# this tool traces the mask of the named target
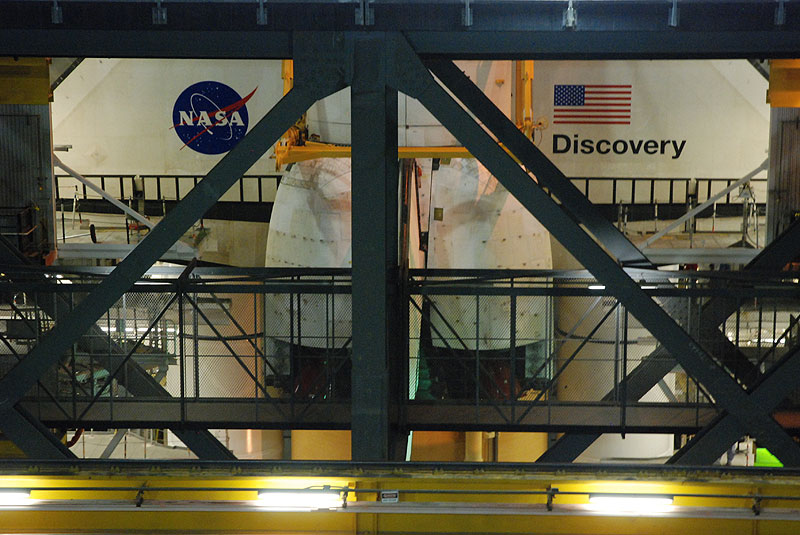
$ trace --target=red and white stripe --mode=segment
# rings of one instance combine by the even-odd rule
[[[631,118],[631,107],[632,85],[618,85],[586,84],[584,92],[584,105],[576,107],[572,106],[558,106],[554,108],[554,124],[622,124],[629,125]]]

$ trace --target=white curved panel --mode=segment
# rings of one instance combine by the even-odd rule
[[[456,146],[460,144],[454,135],[447,131],[431,113],[416,100],[401,93],[398,97],[398,142],[400,146]],[[346,88],[318,102],[309,109],[308,116],[309,131],[313,134],[318,134],[323,142],[342,144],[349,144],[351,139],[350,124],[350,89]],[[461,61],[456,64],[481,88],[503,112],[510,116],[511,110],[511,89],[513,85],[512,66],[511,61]]]
[[[548,269],[552,267],[549,233],[487,170],[474,159],[456,159],[432,173],[428,268],[500,269]],[[461,296],[448,297],[436,296],[433,301],[451,325],[446,325],[438,314],[432,314],[432,321],[442,337],[434,337],[434,345],[463,348],[462,343],[475,350],[477,337],[480,349],[501,349],[509,347],[511,335],[510,299],[499,297],[476,298]],[[544,297],[519,297],[517,301],[517,322],[515,335],[519,346],[543,339],[546,327]],[[476,333],[476,309],[478,328]]]
[[[265,266],[270,267],[349,267],[351,263],[351,229],[350,161],[346,159],[318,159],[297,164],[283,177],[277,191],[268,234]],[[352,334],[351,300],[349,295],[336,296],[332,299],[323,295],[303,294],[291,304],[289,295],[266,295],[267,335],[275,339],[309,347],[341,347]],[[294,325],[289,324],[290,314],[294,317]]]

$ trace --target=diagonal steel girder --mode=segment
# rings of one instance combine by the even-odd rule
[[[689,442],[667,461],[667,464],[696,465],[711,464],[723,454],[731,445],[748,432],[738,420],[724,411],[692,438]],[[749,395],[753,402],[768,414],[797,387],[797,379],[800,375],[800,345],[796,345],[789,351],[763,376]]]
[[[713,358],[627,275],[623,269],[548,195],[534,183],[532,179],[470,116],[436,81],[413,50],[401,35],[394,34],[396,65],[389,82],[399,90],[420,101],[498,180],[525,207],[545,226],[596,279],[607,286],[638,320],[646,328],[664,345],[689,374],[706,387],[715,400],[739,421],[747,429],[788,465],[800,467],[800,449],[791,437],[768,415],[755,405],[738,384],[714,362]]]
[[[607,250],[623,265],[651,266],[650,262],[637,247],[602,215],[595,207],[547,157],[526,137],[519,130],[457,66],[449,60],[427,60],[425,64],[445,85],[489,130],[502,143],[513,153],[526,168],[534,173],[539,184],[549,189],[559,200],[563,209],[584,225]],[[702,333],[720,353],[722,363],[740,371],[749,378],[755,379],[757,370],[720,331],[715,329]],[[673,318],[677,316],[680,300],[665,299],[665,307]]]
[[[15,406],[14,410],[3,415],[2,429],[4,436],[15,444],[30,458],[63,459],[77,458],[74,454],[48,429],[24,408]]]
[[[89,329],[77,342],[78,347],[89,353],[96,354],[99,364],[111,372],[121,364],[126,353],[117,343],[110,339],[95,323]],[[232,453],[207,430],[176,429],[171,429],[181,441],[201,459],[216,460],[233,459]],[[124,373],[119,374],[118,381],[135,396],[154,397],[170,397],[169,393],[155,379],[133,360],[127,359],[124,363]],[[42,445],[52,441],[53,435],[45,428],[37,425],[35,429],[30,426],[25,426],[26,437],[20,436],[18,440],[11,439],[30,457],[34,458],[48,456],[41,449]],[[44,299],[38,302],[40,308],[56,322],[70,314],[71,306],[61,294],[55,294],[53,299]],[[23,266],[29,263],[7,239],[0,235],[0,257],[3,265]],[[28,276],[23,277],[26,282],[47,282],[41,274],[33,274],[33,280]],[[18,412],[28,421],[32,421],[32,417],[22,412],[22,408],[18,406],[14,410]],[[51,452],[55,456],[59,456],[58,452]],[[38,439],[35,432],[39,433]]]
[[[636,263],[635,254],[642,255],[635,246],[600,214],[588,200],[546,156],[522,134],[519,130],[457,66],[447,60],[427,60],[425,64],[447,87],[529,170],[533,170],[540,184],[549,188],[562,203],[562,207],[585,226],[622,263]],[[701,337],[708,340],[715,349],[718,360],[726,366],[737,371],[735,375],[749,385],[758,377],[758,370],[716,327],[732,312],[730,302],[715,300],[703,308],[700,321]],[[659,347],[628,375],[626,389],[631,398],[638,399],[649,391],[665,375],[674,368],[674,359],[663,347]],[[571,433],[564,436],[538,460],[564,462],[573,460],[600,435]],[[750,264],[751,269],[779,268],[788,261],[786,247],[781,243],[763,253]],[[676,317],[682,302],[676,299],[665,299],[664,305],[671,317]],[[617,392],[611,391],[602,400],[613,400]],[[776,250],[785,254],[776,254]]]
[[[645,265],[649,263],[640,250],[599,213],[594,206],[542,152],[528,139],[519,130],[458,67],[448,60],[432,59],[424,63],[447,87],[520,161],[526,168],[533,171],[540,185],[547,187],[560,201],[563,209],[570,213],[575,220],[579,221],[624,265]],[[651,389],[648,378],[652,374],[660,379],[674,367],[674,361],[664,349],[660,348],[644,366],[640,366],[628,381],[627,392],[633,398],[637,399]],[[703,331],[703,337],[710,340],[725,364],[732,363],[736,370],[744,370],[746,376],[755,377],[755,368],[721,332],[713,328]],[[541,457],[542,461],[557,460],[561,462],[574,460],[598,435],[583,435],[569,434],[564,436]],[[664,305],[671,317],[676,317],[682,304],[676,299],[665,299]],[[602,399],[613,400],[616,392],[612,391]]]
[[[534,173],[540,185],[548,188],[559,199],[563,208],[577,221],[583,224],[614,256],[623,265],[643,267],[652,267],[652,264],[637,247],[603,216],[578,188],[530,141],[452,61],[440,59],[425,60],[425,66],[431,70],[445,85],[522,163],[526,167]]]
[[[8,423],[16,405],[45,372],[58,361],[71,345],[97,321],[153,264],[198,219],[247,171],[314,102],[342,88],[340,72],[334,71],[320,79],[303,64],[302,58],[314,58],[319,44],[297,39],[294,44],[298,67],[295,88],[288,93],[258,122],[238,145],[221,160],[209,173],[146,237],[114,270],[102,283],[64,318],[13,368],[0,381],[0,429],[8,433],[17,430]],[[21,425],[21,418],[14,418]]]
[[[796,221],[771,243],[743,269],[749,272],[776,272],[799,255],[797,244],[800,243],[800,221]],[[674,368],[674,361],[668,351],[660,346],[645,358],[626,378],[628,395],[633,399],[638,399],[644,395]],[[597,433],[565,433],[536,462],[572,462],[601,435]],[[706,303],[701,311],[699,322],[702,336],[713,336],[714,344],[721,335],[728,344],[732,345],[717,327],[736,310],[732,300],[713,298]],[[761,373],[747,360],[736,359],[735,363],[725,357],[733,353],[724,345],[720,345],[723,349],[722,362],[730,366],[740,366],[745,385],[751,387],[759,377]],[[613,400],[613,392],[608,392],[603,400]],[[750,368],[741,367],[744,361]],[[736,441],[737,437],[729,443]]]

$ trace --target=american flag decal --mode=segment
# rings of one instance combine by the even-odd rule
[[[631,105],[632,85],[554,85],[554,124],[620,124],[629,125],[631,118]]]

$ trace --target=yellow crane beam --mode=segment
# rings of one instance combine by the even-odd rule
[[[760,473],[752,478],[741,472],[676,470],[668,472],[644,468],[624,470],[533,470],[522,467],[449,470],[445,463],[436,467],[384,468],[282,466],[243,463],[226,467],[170,467],[166,464],[112,465],[103,469],[82,469],[79,464],[64,468],[64,474],[38,475],[29,463],[19,475],[3,469],[0,479],[0,500],[7,490],[30,490],[30,503],[0,506],[0,532],[53,533],[147,532],[173,534],[200,531],[204,533],[251,533],[424,534],[437,533],[484,534],[539,533],[560,534],[723,535],[734,533],[797,533],[800,529],[800,477]],[[644,506],[630,509],[599,510],[590,503],[590,497],[599,494],[632,497],[670,496],[672,503],[650,513]],[[330,509],[310,510],[299,501],[275,506],[268,496],[293,490],[311,494],[336,490],[345,501]],[[53,473],[52,467],[42,467],[42,471]]]

